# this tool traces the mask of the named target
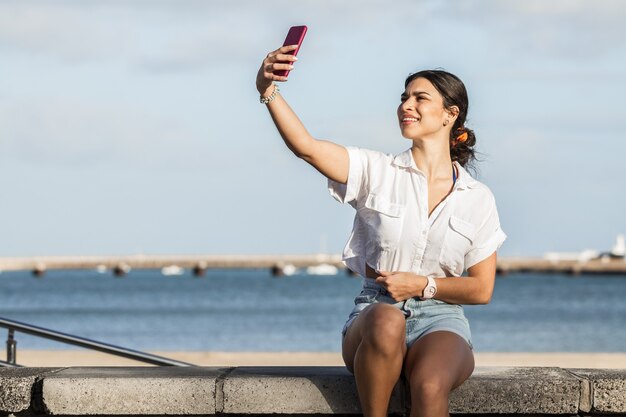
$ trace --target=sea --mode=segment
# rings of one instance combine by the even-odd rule
[[[189,270],[179,276],[164,276],[160,270],[134,270],[122,278],[95,271],[62,270],[48,272],[40,279],[27,272],[5,272],[0,274],[0,317],[133,349],[150,351],[313,352],[339,352],[341,348],[341,330],[362,284],[361,278],[342,273],[332,276],[320,276],[301,273],[286,277],[274,278],[268,270],[208,270],[205,277],[194,277]],[[626,352],[626,276],[576,276],[553,274],[511,274],[497,277],[492,302],[486,305],[463,307],[471,325],[474,348],[480,352]],[[18,349],[74,349],[67,345],[17,332]],[[0,343],[5,344],[5,329],[0,328]]]

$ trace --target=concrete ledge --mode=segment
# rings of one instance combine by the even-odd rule
[[[361,415],[354,377],[344,367],[301,367],[173,368],[169,367],[91,368],[42,368],[0,369],[0,415],[20,413],[24,415],[180,415],[319,415]],[[468,381],[452,393],[449,410],[454,414],[475,415],[575,415],[626,414],[626,370],[596,370],[584,369],[496,367],[477,369]],[[406,383],[402,382],[395,389],[390,408],[390,414],[407,415],[410,405]]]
[[[0,368],[0,414],[5,413],[18,413],[26,410],[30,408],[33,388],[38,378],[51,374],[60,368]]]
[[[244,367],[237,368],[225,378],[223,386],[223,409],[218,411],[229,414],[361,414],[354,376],[343,367]],[[402,387],[399,383],[395,389],[390,406],[390,414],[401,414],[405,411],[402,396]]]
[[[570,369],[571,372],[582,379],[588,381],[589,385],[590,403],[590,411],[597,413],[613,413],[626,414],[626,370],[616,370],[576,369]]]
[[[581,395],[580,380],[568,372],[560,368],[518,367],[492,367],[488,368],[477,368],[472,376],[460,387],[451,393],[450,408],[450,413],[476,414],[578,414]]]
[[[218,368],[206,368],[192,367],[186,368],[158,367],[152,368],[138,367],[136,368],[69,368],[43,379],[41,393],[42,412],[52,415],[181,415],[206,415],[215,414],[216,380],[223,371]]]

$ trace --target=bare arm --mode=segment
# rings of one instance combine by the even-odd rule
[[[437,291],[435,298],[449,303],[458,304],[488,304],[492,297],[495,281],[497,256],[495,251],[492,255],[468,269],[468,277],[448,277],[440,279],[436,279]]]
[[[489,257],[469,268],[467,277],[455,277],[435,278],[437,286],[437,292],[434,298],[453,304],[489,304],[495,284],[496,262],[497,256],[495,252]],[[376,278],[377,282],[384,286],[393,298],[399,301],[418,296],[422,296],[427,283],[426,277],[406,272],[382,272],[378,275],[370,267],[367,276],[371,278]]]
[[[271,117],[286,145],[296,156],[306,161],[328,178],[341,183],[346,183],[348,178],[349,164],[348,152],[343,146],[327,141],[316,139],[310,135],[295,113],[280,94],[276,94],[276,98],[267,104]],[[285,69],[293,70],[292,63],[297,59],[286,53],[294,50],[296,45],[282,47],[269,53],[263,62],[257,75],[256,86],[262,97],[268,97],[275,91],[272,82],[286,82],[288,78],[275,75],[272,71]],[[291,63],[279,63],[285,61]]]

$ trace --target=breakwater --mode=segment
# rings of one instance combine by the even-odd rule
[[[36,275],[43,275],[47,270],[72,269],[108,269],[121,276],[132,269],[161,269],[173,266],[192,270],[195,275],[202,275],[207,269],[270,269],[274,275],[282,275],[287,267],[300,268],[325,264],[344,268],[340,255],[324,254],[296,255],[140,255],[118,256],[56,256],[0,258],[0,271],[31,271]],[[497,270],[499,274],[518,273],[563,273],[575,275],[584,274],[611,274],[626,275],[626,260],[622,258],[602,258],[587,260],[561,260],[525,257],[502,257],[498,259]]]
[[[589,274],[618,275],[626,275],[626,260],[623,258],[614,258],[606,257],[597,259],[583,260],[561,260],[538,258],[502,258],[498,260],[497,267],[498,274],[519,273],[563,273],[573,275]]]

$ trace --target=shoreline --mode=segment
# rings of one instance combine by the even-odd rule
[[[226,367],[237,366],[344,366],[341,353],[337,352],[163,352],[156,351],[150,353],[202,366]],[[570,368],[599,368],[626,369],[626,353],[547,352],[475,352],[476,367],[501,366],[532,367],[536,366]],[[24,366],[35,367],[98,366],[153,366],[139,362],[98,352],[83,350],[17,350],[17,363]],[[0,359],[5,359],[4,354]]]

